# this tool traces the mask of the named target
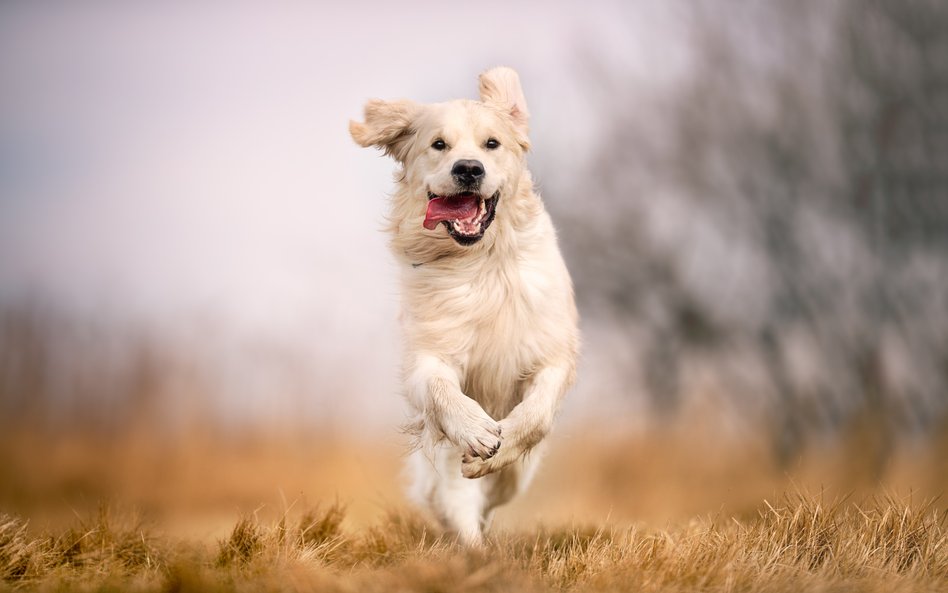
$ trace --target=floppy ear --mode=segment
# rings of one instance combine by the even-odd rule
[[[518,136],[518,141],[525,150],[530,146],[527,138],[529,114],[518,75],[514,70],[508,67],[496,67],[481,74],[479,78],[479,89],[481,101],[493,104],[501,108],[511,119]]]
[[[364,147],[374,146],[383,149],[386,154],[401,162],[406,158],[411,136],[413,132],[412,125],[418,109],[418,104],[408,100],[401,100],[388,102],[376,99],[367,102],[364,111],[365,122],[361,123],[353,120],[349,121],[349,131],[355,142]]]

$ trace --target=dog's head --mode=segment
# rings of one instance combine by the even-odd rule
[[[495,68],[480,75],[480,101],[462,100],[424,105],[405,100],[391,101],[372,100],[365,106],[365,123],[350,121],[350,133],[359,145],[380,147],[402,165],[401,186],[394,205],[395,226],[416,225],[421,239],[450,236],[460,246],[473,245],[483,238],[494,220],[501,202],[515,193],[524,170],[524,155],[528,147],[528,113],[517,73],[510,68]]]

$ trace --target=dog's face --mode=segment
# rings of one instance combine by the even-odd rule
[[[500,198],[519,178],[522,168],[523,153],[508,118],[499,110],[475,101],[455,101],[423,107],[415,121],[415,136],[405,160],[405,177],[409,187],[419,190],[416,197],[427,201],[424,227],[434,231],[440,223],[454,240],[461,245],[470,245],[479,241],[494,220]]]
[[[403,203],[395,205],[395,209],[424,229],[428,237],[443,237],[445,233],[461,246],[473,245],[484,237],[492,223],[504,198],[514,193],[523,171],[525,151],[528,147],[526,106],[516,73],[508,68],[498,68],[481,75],[481,101],[460,100],[437,104],[421,105],[408,101],[370,101],[366,107],[366,123],[350,122],[350,132],[359,145],[380,147],[403,165],[402,183],[409,191],[398,193]]]

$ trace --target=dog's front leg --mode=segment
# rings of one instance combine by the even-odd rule
[[[516,461],[538,444],[550,431],[560,401],[574,379],[574,371],[571,365],[545,367],[534,375],[526,391],[523,400],[500,423],[503,438],[502,446],[496,455],[487,459],[466,454],[462,458],[462,476],[469,478],[477,478],[499,470]]]
[[[408,378],[408,396],[413,407],[423,415],[424,431],[423,439],[441,440],[442,436],[460,448],[466,456],[486,460],[495,455],[501,446],[501,426],[489,416],[477,402],[462,392],[457,371],[434,355],[420,355],[416,359]]]

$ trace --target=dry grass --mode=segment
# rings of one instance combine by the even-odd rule
[[[353,530],[344,527],[344,509],[337,503],[296,513],[289,509],[276,521],[264,523],[252,514],[240,518],[229,536],[211,546],[159,536],[132,517],[121,521],[105,509],[61,532],[34,535],[25,521],[4,515],[0,521],[0,590],[81,591],[584,591],[948,591],[948,535],[944,513],[929,501],[918,502],[889,495],[858,502],[795,494],[777,503],[763,503],[758,516],[746,521],[719,515],[675,524],[663,529],[584,527],[496,533],[484,550],[463,550],[416,515],[394,510],[374,525]]]
[[[0,442],[0,590],[74,591],[804,591],[948,591],[948,543],[943,500],[945,447],[907,448],[895,454],[881,479],[853,472],[860,449],[843,440],[838,448],[822,447],[790,469],[773,465],[763,444],[696,432],[694,423],[684,436],[673,431],[612,439],[581,428],[560,430],[531,490],[498,514],[490,547],[477,551],[464,550],[408,509],[400,495],[398,443],[315,442],[279,436],[233,439],[209,433],[148,442],[135,435],[98,439],[89,434],[6,432]],[[132,501],[138,514],[97,506],[97,500]],[[877,494],[885,491],[914,492],[910,497]],[[819,495],[781,494],[809,489]]]
[[[532,488],[498,513],[489,547],[466,551],[407,508],[399,475],[404,447],[395,433],[358,440],[347,426],[293,424],[238,426],[222,423],[199,404],[216,396],[182,357],[156,343],[131,341],[129,359],[120,365],[97,347],[97,331],[62,331],[56,318],[0,315],[0,593],[4,591],[661,591],[948,591],[948,542],[941,494],[948,489],[948,421],[934,422],[931,434],[896,440],[880,418],[810,437],[797,457],[776,463],[768,422],[738,417],[706,393],[650,429],[611,432],[598,424],[559,424]],[[130,501],[138,513],[99,505],[102,501]],[[71,362],[63,370],[49,365],[60,357]],[[913,492],[907,499],[878,492]],[[780,494],[808,489],[821,495]]]
[[[880,478],[857,472],[860,448],[848,441],[815,449],[791,469],[774,465],[763,442],[746,438],[730,441],[720,432],[701,433],[692,422],[682,435],[673,430],[613,439],[586,428],[565,428],[556,434],[548,457],[529,492],[498,514],[490,546],[483,550],[464,550],[408,509],[399,492],[400,444],[313,441],[280,435],[234,438],[206,431],[169,439],[137,432],[101,437],[92,432],[6,431],[0,440],[0,591],[639,591],[948,591],[948,539],[944,501],[935,497],[946,488],[944,445],[897,450]],[[138,514],[97,506],[99,500],[133,501]],[[912,496],[878,495],[879,491],[912,492]],[[820,495],[781,494],[809,489]]]

